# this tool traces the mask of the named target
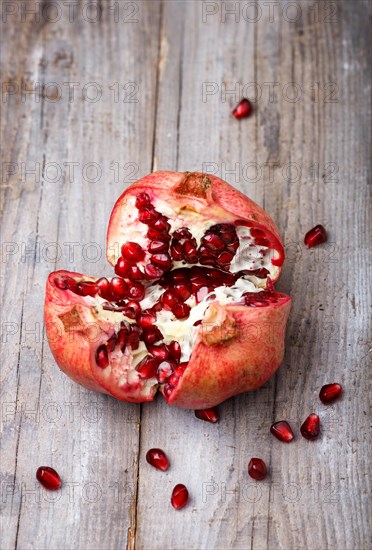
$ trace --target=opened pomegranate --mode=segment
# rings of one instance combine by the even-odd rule
[[[236,394],[260,387],[276,370],[283,358],[285,326],[290,307],[290,297],[275,291],[273,284],[279,275],[284,258],[283,248],[277,228],[271,218],[255,203],[217,177],[196,173],[156,172],[130,186],[117,201],[110,218],[107,237],[107,258],[114,268],[116,276],[96,279],[79,273],[60,271],[50,274],[47,283],[45,309],[46,330],[52,352],[60,368],[74,380],[90,389],[106,393],[122,400],[134,402],[151,401],[159,388],[169,404],[184,408],[207,409]]]

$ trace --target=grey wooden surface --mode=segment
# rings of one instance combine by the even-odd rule
[[[368,192],[370,137],[370,77],[368,27],[372,4],[363,1],[254,3],[154,1],[88,3],[36,2],[36,14],[26,13],[24,1],[3,2],[1,136],[2,239],[1,472],[1,548],[38,549],[289,549],[371,549],[368,525],[370,506],[368,411],[371,294],[370,207]],[[104,259],[106,223],[114,201],[127,184],[155,169],[212,171],[247,193],[274,217],[283,235],[288,255],[278,287],[292,295],[293,305],[288,327],[285,359],[278,373],[260,390],[234,398],[221,405],[221,422],[214,426],[194,420],[193,412],[168,408],[161,399],[142,406],[122,403],[82,389],[63,376],[56,367],[43,334],[44,283],[49,272],[62,267],[96,275],[111,273]],[[65,483],[56,495],[41,490],[34,477],[38,465],[55,466]],[[321,415],[322,437],[312,444],[299,436],[299,425],[312,410]],[[316,223],[323,223],[330,234],[327,246],[305,251],[302,235]],[[157,445],[168,452],[172,465],[166,474],[151,469],[144,460],[146,450]],[[288,446],[272,438],[269,424],[283,417],[291,421],[298,437]],[[317,398],[320,386],[333,380],[344,384],[344,399],[327,408]],[[247,463],[252,456],[262,456],[270,467],[270,478],[259,484],[247,477]],[[231,109],[243,94],[257,100],[252,118],[238,122],[230,116]],[[182,512],[173,511],[168,500],[174,484],[186,483],[192,498]],[[235,5],[236,16],[226,14]]]

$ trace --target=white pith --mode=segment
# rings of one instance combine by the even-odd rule
[[[215,301],[224,304],[242,303],[242,295],[246,292],[261,292],[266,286],[266,279],[244,275],[232,287],[222,286],[216,288],[197,304],[194,295],[184,302],[192,308],[187,319],[179,320],[169,311],[162,309],[157,315],[155,323],[165,338],[156,344],[164,343],[168,344],[173,340],[179,342],[182,351],[181,360],[187,362],[190,358],[200,326],[193,326],[196,322],[202,320],[208,307]],[[146,236],[148,226],[138,221],[138,210],[135,205],[136,197],[129,196],[118,217],[120,221],[116,230],[121,242],[111,243],[108,252],[108,260],[114,266],[121,255],[121,245],[125,242],[137,242],[146,252],[144,260],[137,263],[140,267],[149,262],[151,255],[147,250],[150,241]],[[272,265],[271,258],[276,257],[277,253],[274,249],[256,245],[249,228],[245,226],[237,226],[236,230],[240,244],[231,263],[230,272],[234,273],[243,270],[267,269],[273,280],[278,268]],[[156,210],[167,217],[171,227],[170,234],[183,227],[189,228],[199,247],[203,236],[210,227],[223,222],[219,220],[207,220],[198,213],[191,211],[176,210],[164,201],[156,199],[151,202]],[[110,354],[110,368],[117,369],[119,385],[140,382],[148,389],[158,383],[156,377],[145,381],[139,377],[136,367],[149,352],[141,341],[138,350],[126,349],[124,355],[118,348]],[[120,322],[124,320],[131,324],[137,322],[122,315],[123,313],[107,311],[102,308],[103,299],[96,295],[94,299],[97,316],[113,324],[115,332],[120,331]],[[155,283],[142,282],[146,288],[145,298],[140,302],[142,311],[151,308],[165,291],[163,287]],[[172,269],[191,266],[182,261],[173,263]]]

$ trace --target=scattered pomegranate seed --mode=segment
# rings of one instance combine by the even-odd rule
[[[253,109],[251,104],[249,100],[245,98],[243,98],[234,109],[232,112],[233,116],[237,119],[239,119],[247,117],[251,114]]]
[[[189,494],[187,489],[185,485],[181,484],[177,484],[174,488],[172,492],[171,501],[172,506],[176,509],[179,510],[183,508],[187,503],[189,498]]]
[[[300,429],[301,433],[303,437],[309,440],[313,440],[317,438],[320,432],[320,423],[319,416],[312,412],[306,419],[302,425]]]
[[[166,471],[169,467],[169,461],[166,455],[163,450],[157,448],[153,448],[148,451],[146,455],[146,459],[148,463],[157,469],[164,471]]]
[[[294,434],[288,422],[284,420],[276,422],[271,426],[270,430],[272,434],[280,440],[284,442],[291,442],[294,438]]]
[[[195,415],[198,419],[212,423],[217,423],[219,420],[219,413],[218,408],[214,407],[207,409],[195,410]]]
[[[263,480],[267,475],[267,468],[265,463],[262,459],[258,458],[252,458],[249,463],[248,466],[248,472],[249,476],[256,480]]]
[[[323,243],[327,241],[327,234],[325,228],[321,225],[316,225],[316,226],[306,233],[304,240],[304,244],[309,248],[316,246]]]
[[[62,484],[61,479],[58,473],[52,467],[42,466],[37,469],[36,474],[36,478],[45,489],[50,490],[59,490]]]
[[[333,384],[329,384],[322,386],[319,395],[320,400],[325,404],[331,403],[332,402],[341,396],[342,392],[342,387],[340,384],[336,383],[331,383]]]

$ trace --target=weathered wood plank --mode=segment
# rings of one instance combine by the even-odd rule
[[[90,23],[79,8],[71,23],[61,2],[63,18],[56,22],[32,23],[32,15],[22,24],[19,14],[4,25],[8,49],[4,59],[3,76],[19,88],[9,99],[7,114],[2,126],[4,152],[3,161],[14,162],[16,173],[4,184],[5,202],[2,229],[3,241],[14,244],[15,253],[3,261],[3,323],[15,323],[15,334],[9,336],[3,351],[2,374],[3,439],[2,466],[5,496],[2,500],[2,548],[119,548],[127,544],[135,524],[139,422],[139,406],[117,403],[113,399],[84,390],[65,378],[58,370],[42,334],[44,284],[49,272],[60,267],[97,275],[105,271],[105,232],[108,217],[115,199],[122,192],[122,181],[132,172],[138,177],[151,171],[159,19],[157,2],[142,4],[134,22],[123,23],[123,11],[118,22],[105,8],[100,23]],[[55,466],[64,480],[63,490],[55,496],[41,490],[35,479],[36,468],[42,464]],[[37,83],[46,86],[47,98],[27,95],[22,103],[21,89],[24,79],[29,88]],[[36,177],[30,173],[24,178],[21,173],[21,164],[31,171],[38,164]],[[25,244],[30,251],[24,263],[21,252]],[[55,259],[55,243],[62,253]],[[96,94],[102,94],[98,101],[93,101]],[[83,89],[89,97],[82,97]],[[36,329],[36,334],[25,334]],[[40,257],[34,252],[40,248]]]

